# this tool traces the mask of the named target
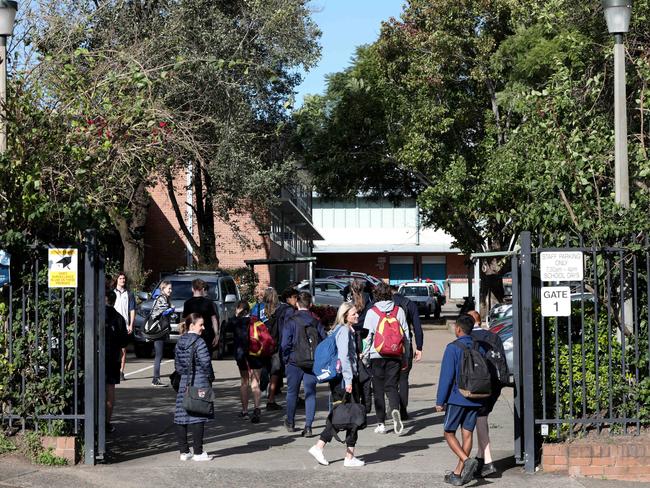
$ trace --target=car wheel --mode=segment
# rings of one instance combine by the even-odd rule
[[[141,358],[148,359],[152,358],[153,354],[153,348],[151,344],[145,343],[140,343],[136,342],[134,345],[134,351],[137,358]]]

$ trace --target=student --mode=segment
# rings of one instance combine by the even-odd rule
[[[337,355],[341,365],[342,376],[330,382],[331,400],[335,402],[343,400],[346,393],[351,395],[358,403],[360,390],[358,380],[358,370],[357,366],[358,350],[356,346],[354,327],[358,321],[358,313],[355,306],[351,303],[344,303],[339,307],[332,334],[336,334]],[[331,441],[334,435],[334,430],[331,425],[327,425],[321,434],[319,441],[307,451],[322,465],[328,465],[329,463],[324,456],[323,451],[326,444]],[[358,435],[356,430],[348,429],[346,433],[346,451],[344,461],[344,467],[360,467],[366,464],[354,456],[355,447]]]
[[[477,417],[476,429],[478,449],[476,457],[478,464],[476,472],[476,476],[485,478],[497,474],[499,470],[494,466],[491,451],[488,418],[494,407],[500,395],[501,389],[501,383],[494,377],[492,385],[492,395],[484,401],[478,412]],[[474,320],[474,327],[471,334],[474,339],[483,342],[490,344],[495,344],[495,350],[501,353],[505,359],[505,352],[503,348],[503,343],[499,335],[488,331],[481,327],[481,315],[476,311],[471,311],[467,313]]]
[[[218,316],[214,302],[207,297],[209,289],[208,283],[201,279],[196,279],[192,281],[192,290],[193,296],[184,302],[183,309],[183,314],[186,317],[193,313],[197,313],[201,315],[204,321],[204,331],[201,337],[205,342],[210,354],[217,348],[220,335]]]
[[[476,424],[477,416],[481,403],[465,398],[459,391],[456,379],[460,373],[462,354],[462,349],[452,342],[447,345],[443,357],[438,385],[436,405],[436,412],[446,410],[444,422],[444,437],[453,453],[460,459],[453,472],[445,476],[445,481],[455,486],[461,486],[472,480],[478,465],[478,460],[469,457],[471,453],[473,432]],[[471,336],[475,321],[466,315],[458,318],[454,328],[457,341],[471,348],[473,343]],[[455,433],[461,426],[462,444],[458,440]]]
[[[409,348],[409,333],[405,312],[392,301],[392,291],[386,283],[379,283],[374,290],[375,305],[367,312],[363,328],[368,330],[368,344],[375,404],[375,410],[378,423],[374,433],[382,434],[386,433],[385,422],[386,415],[385,394],[388,398],[395,433],[401,435],[403,428],[400,410],[400,401],[397,386],[401,369],[407,365],[406,355]],[[393,357],[383,356],[374,348],[374,337],[377,332],[377,328],[384,317],[394,314],[403,332],[403,352],[401,357]]]
[[[392,286],[391,289],[393,293],[392,297],[395,304],[399,306],[404,310],[411,335],[415,337],[415,348],[411,347],[407,356],[408,364],[407,369],[400,371],[400,376],[398,386],[400,401],[400,412],[402,420],[406,420],[409,418],[407,409],[409,396],[409,375],[413,365],[413,361],[419,362],[422,356],[423,338],[424,337],[417,305],[405,296],[401,294],[397,293],[397,287]]]
[[[150,320],[154,320],[162,315],[168,315],[174,312],[174,308],[171,303],[172,285],[170,281],[163,280],[152,296],[155,300],[151,309]],[[161,387],[165,387],[168,385],[160,381],[160,370],[164,349],[164,344],[167,336],[154,340],[155,357],[154,362],[152,386]]]
[[[282,293],[279,301],[273,313],[268,313],[270,323],[270,331],[277,344],[281,344],[282,331],[289,318],[295,313],[298,296],[298,291],[293,288],[287,288]],[[270,380],[268,398],[266,409],[270,411],[277,411],[283,408],[275,402],[275,397],[282,387],[282,382],[285,372],[285,366],[279,347],[278,351],[271,357]],[[269,297],[269,304],[273,298]],[[274,289],[273,293],[277,295]]]
[[[201,315],[193,313],[186,317],[180,328],[180,336],[175,351],[175,369],[181,376],[180,384],[176,399],[174,421],[176,425],[181,461],[192,459],[196,461],[210,461],[213,457],[203,450],[204,427],[209,418],[190,415],[183,407],[183,399],[185,391],[193,376],[192,368],[194,367],[194,386],[201,387],[210,387],[215,378],[208,349],[205,343],[200,337],[204,329],[204,323]],[[190,453],[187,440],[188,430],[192,433],[193,453]],[[195,347],[194,365],[192,359],[192,351]]]
[[[116,293],[113,291],[109,291],[106,296],[105,319],[105,361],[106,393],[106,429],[109,433],[114,431],[115,429],[111,422],[111,418],[115,403],[115,385],[120,384],[120,372],[121,350],[125,347],[128,340],[128,334],[125,320],[118,311],[114,308],[116,303]]]
[[[312,295],[307,292],[300,292],[297,302],[298,310],[291,317],[284,326],[281,332],[281,353],[286,367],[287,385],[285,429],[289,432],[295,432],[295,414],[299,391],[302,382],[305,393],[305,426],[301,435],[305,437],[312,437],[312,424],[315,416],[316,396],[316,386],[317,380],[311,369],[303,369],[296,364],[296,347],[300,338],[306,332],[299,330],[308,327],[315,328],[320,339],[324,339],[326,335],[321,323],[309,311],[312,304]]]
[[[242,409],[239,415],[242,419],[246,420],[250,419],[252,423],[259,423],[261,416],[260,404],[261,400],[260,380],[261,374],[261,369],[265,366],[265,362],[264,358],[252,356],[248,355],[249,341],[249,329],[251,316],[249,305],[246,301],[242,300],[237,305],[236,313],[235,317],[231,318],[228,325],[229,329],[233,331],[234,337],[235,359],[241,376],[240,395]],[[252,417],[250,417],[248,412],[249,396],[249,384],[253,394],[254,408]]]
[[[366,281],[359,279],[354,279],[349,286],[351,297],[351,301],[355,306],[359,316],[358,324],[355,325],[355,330],[359,331],[359,330],[363,329],[363,326],[367,312],[373,305],[373,301],[371,296],[366,290]]]
[[[126,324],[128,335],[132,334],[136,315],[135,311],[136,307],[134,294],[127,288],[127,278],[125,272],[120,271],[115,282],[114,291],[116,295],[116,299],[114,307],[124,319]],[[121,381],[125,381],[126,379],[124,375],[126,360],[126,344],[121,350],[121,358],[120,377]]]

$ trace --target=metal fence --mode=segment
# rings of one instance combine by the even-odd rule
[[[532,246],[530,233],[524,232],[521,237],[521,253],[512,258],[513,298],[513,323],[515,394],[515,454],[529,472],[533,472],[543,439],[561,440],[591,432],[611,434],[638,434],[644,421],[650,420],[647,404],[650,397],[650,342],[647,337],[650,320],[650,249],[647,236],[633,238],[617,247],[587,246],[582,238],[565,240],[564,247],[551,246],[538,239],[537,247]],[[543,281],[540,268],[542,253],[568,253],[580,253],[583,278],[559,282]],[[542,294],[552,297],[552,286],[559,285],[569,288],[568,311],[562,317],[541,309]]]
[[[14,267],[15,273],[9,286],[5,287],[0,298],[0,344],[5,360],[0,366],[2,377],[0,381],[0,422],[10,429],[32,429],[58,435],[84,435],[86,462],[93,464],[105,451],[104,423],[105,417],[105,389],[103,365],[104,335],[104,282],[103,261],[98,251],[94,233],[90,231],[84,244],[68,246],[79,249],[78,288],[48,288],[47,248],[34,249],[31,257]]]

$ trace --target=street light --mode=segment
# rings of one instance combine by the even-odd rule
[[[6,61],[7,53],[7,37],[12,36],[18,5],[16,1],[6,0],[0,0],[0,153],[4,153],[7,148],[6,108],[6,99],[7,65]]]
[[[609,33],[615,35],[614,56],[614,76],[615,116],[615,195],[616,203],[629,209],[629,187],[628,164],[627,135],[626,104],[625,55],[623,40],[624,33],[628,33],[631,16],[632,0],[603,0],[602,2]]]

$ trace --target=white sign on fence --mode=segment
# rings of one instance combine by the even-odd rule
[[[541,312],[543,317],[563,317],[571,315],[571,294],[569,286],[564,286],[560,287],[541,287]]]
[[[583,272],[584,264],[583,253],[579,251],[570,251],[565,252],[542,252],[540,256],[541,280],[546,282],[559,281],[557,282],[572,281],[582,281],[584,276]]]

